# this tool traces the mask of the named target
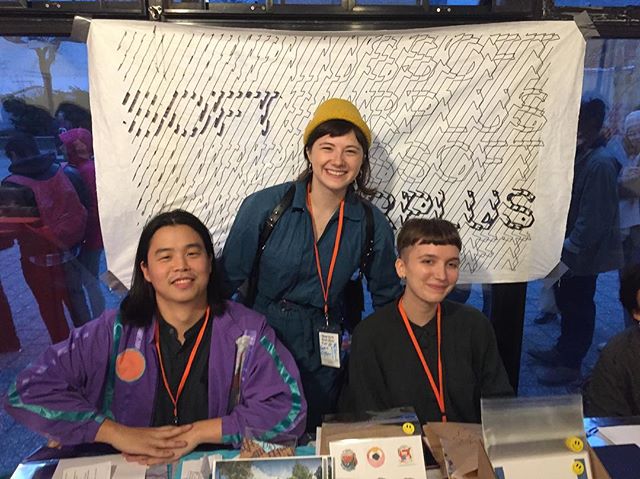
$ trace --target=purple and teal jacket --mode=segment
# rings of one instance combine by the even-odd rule
[[[154,343],[155,318],[151,325],[142,328],[122,324],[116,311],[107,311],[99,318],[73,330],[69,338],[47,349],[42,356],[17,376],[16,381],[10,388],[4,406],[16,420],[33,430],[64,445],[93,442],[102,422],[107,418],[131,427],[147,427],[151,424],[159,371],[159,366]],[[238,446],[246,427],[266,432],[265,439],[285,434],[301,435],[305,429],[306,407],[298,370],[290,353],[278,340],[263,316],[237,303],[228,301],[225,313],[213,317],[208,372],[209,418],[222,417],[223,442]],[[239,394],[232,392],[236,357],[236,339],[248,335],[250,344],[246,352],[240,376]]]

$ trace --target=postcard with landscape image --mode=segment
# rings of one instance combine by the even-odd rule
[[[331,479],[330,457],[318,456],[304,457],[270,458],[258,459],[247,459],[216,461],[213,474],[213,479]]]

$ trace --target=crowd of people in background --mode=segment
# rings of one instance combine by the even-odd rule
[[[595,293],[598,274],[618,270],[621,283],[624,273],[640,263],[640,110],[632,111],[625,117],[621,134],[605,138],[606,104],[599,98],[585,98],[582,102],[578,126],[578,134],[571,202],[561,260],[569,269],[556,281],[545,281],[540,296],[540,315],[533,321],[537,324],[550,323],[559,313],[561,333],[556,343],[552,348],[541,347],[528,350],[529,355],[544,368],[538,377],[540,383],[553,386],[584,382],[581,363],[592,345],[596,319]],[[626,305],[623,309],[625,328],[636,329],[637,323],[634,319],[633,309]],[[599,344],[598,349],[604,348],[606,344]]]
[[[29,105],[19,99],[8,99],[3,102],[4,109],[10,113],[15,130],[6,141],[4,151],[10,162],[8,175],[0,185],[0,248],[7,249],[17,242],[20,252],[20,264],[26,282],[34,296],[42,319],[53,344],[69,336],[69,325],[65,312],[65,306],[75,328],[99,316],[104,311],[105,303],[98,276],[103,245],[98,212],[92,135],[89,129],[91,125],[89,112],[68,102],[60,104],[54,118],[44,109]],[[14,324],[10,305],[4,291],[0,286],[0,326],[5,333],[0,339],[0,352],[18,351],[21,346]],[[61,158],[54,152],[41,153],[36,135],[53,136],[61,154]]]

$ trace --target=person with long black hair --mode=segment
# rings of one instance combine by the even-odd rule
[[[103,441],[123,452],[131,460],[146,464],[170,462],[188,453],[201,443],[224,443],[238,446],[247,428],[251,428],[268,440],[284,433],[300,435],[304,429],[306,407],[296,364],[262,316],[243,306],[223,299],[215,265],[212,241],[207,227],[189,212],[175,210],[155,217],[145,226],[138,245],[131,289],[117,311],[111,311],[73,331],[68,339],[50,348],[18,377],[9,391],[5,406],[10,414],[28,427],[63,445]]]

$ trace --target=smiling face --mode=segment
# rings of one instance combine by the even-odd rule
[[[323,189],[344,196],[349,185],[353,183],[360,171],[364,157],[364,152],[354,132],[350,132],[341,136],[335,136],[325,135],[317,139],[306,152],[312,167],[313,174],[312,179],[312,190]]]
[[[396,261],[396,270],[399,277],[406,279],[405,295],[431,305],[439,304],[453,289],[458,279],[460,262],[459,255],[460,251],[456,245],[447,245],[423,244],[417,243],[402,250],[401,255]]]
[[[630,154],[637,154],[640,150],[640,123],[634,123],[627,128],[625,132],[625,142],[628,148],[627,148]]]
[[[140,264],[145,280],[152,284],[154,291],[159,312],[168,311],[179,305],[202,309],[207,306],[207,287],[211,270],[211,258],[207,253],[202,239],[196,231],[187,225],[162,226],[155,232],[150,241],[147,259]]]

